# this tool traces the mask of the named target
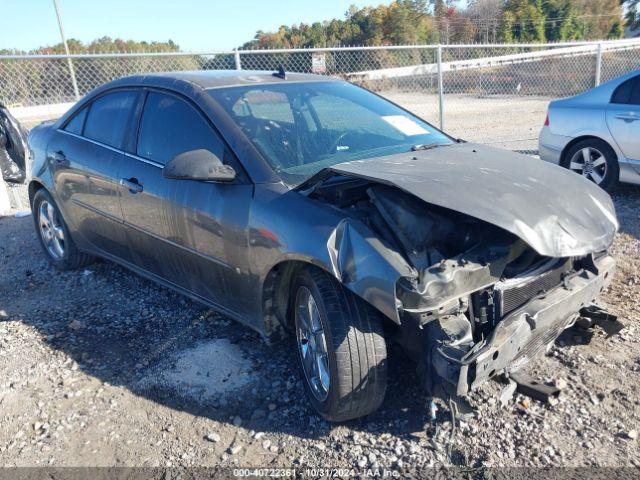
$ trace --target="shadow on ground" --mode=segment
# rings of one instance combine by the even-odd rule
[[[330,431],[331,425],[316,415],[309,406],[302,388],[294,344],[290,342],[268,347],[257,333],[182,296],[142,278],[110,262],[99,261],[83,271],[58,272],[47,263],[35,237],[31,218],[0,218],[0,309],[7,313],[6,321],[16,320],[36,328],[48,345],[72,358],[83,372],[109,384],[123,386],[136,394],[172,408],[225,423],[232,423],[235,417],[241,417],[243,427],[259,431],[284,433],[303,438],[321,438]],[[411,437],[424,431],[427,421],[426,398],[417,384],[414,365],[392,348],[389,360],[389,385],[385,402],[374,415],[345,424],[355,429]],[[207,353],[212,355],[208,364],[202,355]]]
[[[640,186],[636,185],[620,184],[613,195],[613,198],[616,209],[616,213],[620,224],[620,232],[628,234],[636,238],[640,239],[640,224],[637,219],[640,215]]]

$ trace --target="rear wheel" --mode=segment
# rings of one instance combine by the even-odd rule
[[[575,144],[567,153],[565,157],[565,167],[579,174],[592,181],[605,190],[611,192],[617,184],[619,176],[619,167],[615,153],[611,147],[605,142],[601,140],[593,138],[583,140]]]
[[[292,293],[292,311],[294,318],[297,344],[303,379],[308,398],[319,414],[330,421],[343,421],[366,415],[377,409],[384,399],[387,380],[386,347],[379,314],[352,293],[347,290],[330,275],[318,269],[309,268],[302,271],[296,279]]]
[[[42,247],[50,263],[60,270],[69,270],[79,268],[88,265],[94,261],[94,257],[78,250],[70,235],[66,224],[54,200],[46,190],[40,189],[35,193],[32,203],[32,209],[35,226]]]

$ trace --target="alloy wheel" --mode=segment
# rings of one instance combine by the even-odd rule
[[[295,303],[296,331],[297,342],[305,376],[309,386],[315,398],[321,402],[327,398],[330,386],[330,378],[326,338],[320,317],[320,313],[315,300],[311,292],[307,287],[301,286],[298,290]]]
[[[591,180],[595,183],[599,185],[603,182],[607,172],[607,164],[605,156],[598,149],[591,147],[586,147],[577,151],[570,160],[569,169]]]
[[[57,211],[51,203],[45,200],[40,205],[38,215],[38,221],[40,234],[44,244],[48,252],[55,260],[59,260],[64,257],[65,249],[65,235],[61,220]]]

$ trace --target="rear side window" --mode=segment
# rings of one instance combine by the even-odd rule
[[[137,97],[137,93],[133,91],[120,91],[107,94],[99,98],[93,102],[89,110],[84,129],[84,136],[116,148],[122,147],[126,125]]]
[[[174,96],[156,92],[150,92],[146,100],[140,124],[138,137],[137,154],[142,157],[155,161],[164,165],[178,154],[197,149],[206,149],[216,155],[220,160],[224,160],[224,144],[200,114],[192,107],[184,101]]]
[[[631,94],[629,103],[633,105],[640,105],[640,77],[636,77],[636,78]]]
[[[88,107],[84,107],[80,112],[76,113],[74,117],[68,122],[64,128],[65,131],[75,134],[80,135],[82,134],[82,132],[86,116],[88,111]]]
[[[639,103],[637,97],[640,93],[638,90],[638,85],[640,82],[637,81],[639,77],[635,77],[624,82],[616,88],[613,94],[611,99],[611,103],[618,104],[622,104]],[[634,103],[632,100],[632,93],[636,98]]]

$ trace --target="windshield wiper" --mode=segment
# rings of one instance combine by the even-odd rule
[[[432,143],[428,144],[418,144],[414,145],[411,147],[411,151],[428,150],[429,150],[437,147],[441,145],[438,143]]]

